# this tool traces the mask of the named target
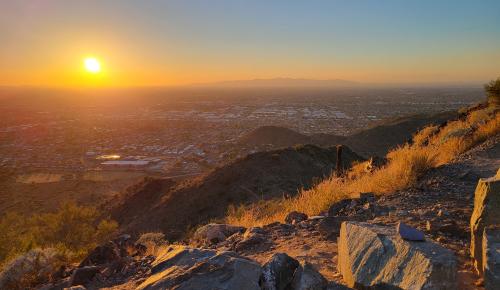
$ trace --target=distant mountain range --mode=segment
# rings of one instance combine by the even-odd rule
[[[272,78],[268,79],[237,80],[209,83],[201,84],[197,84],[194,86],[202,86],[225,87],[351,87],[358,86],[361,84],[353,81],[337,79],[325,80],[308,79],[296,78]]]

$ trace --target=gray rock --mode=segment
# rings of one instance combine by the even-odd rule
[[[353,201],[353,199],[345,199],[338,202],[337,202],[331,206],[330,207],[328,211],[328,216],[333,217],[341,215],[342,213],[350,207]]]
[[[500,226],[497,225],[496,227],[488,227],[484,229],[483,240],[483,259],[482,257],[483,265],[484,281],[485,289],[488,290],[498,289],[500,286]]]
[[[360,197],[359,198],[362,203],[367,203],[365,202],[374,203],[376,198],[374,193],[372,192],[366,192],[364,193],[360,193]]]
[[[425,241],[425,237],[424,233],[420,231],[401,222],[398,222],[397,226],[396,224],[396,229],[401,238],[411,241]]]
[[[242,227],[224,224],[207,224],[197,229],[193,237],[195,241],[205,244],[206,243],[211,244],[215,244],[224,241],[228,237],[238,232],[244,233],[245,229],[246,228]]]
[[[291,289],[296,290],[323,290],[327,289],[328,285],[328,281],[317,271],[314,268],[310,263],[306,262],[299,267],[298,267],[295,273]]]
[[[260,285],[263,290],[279,290],[290,289],[291,285],[293,281],[295,272],[300,266],[299,262],[286,254],[282,253],[278,253],[273,255],[271,259],[264,265],[262,270],[262,274],[260,278]]]
[[[210,289],[230,290],[230,289],[253,290],[259,290],[260,288],[258,283],[261,272],[261,266],[257,263],[242,257],[233,252],[219,252],[212,250],[206,250],[191,248],[183,246],[170,246],[164,254],[159,256],[153,264],[152,275],[143,282],[137,289],[168,289],[187,290]]]
[[[235,244],[234,249],[234,250],[239,251],[243,251],[248,250],[254,247],[255,246],[268,242],[268,240],[265,235],[265,231],[262,230],[262,228],[254,227],[249,229],[244,233],[244,234],[241,240],[240,240]]]
[[[472,214],[470,223],[471,235],[471,247],[470,251],[473,259],[476,270],[482,276],[482,268],[483,270],[482,259],[483,255],[482,250],[483,241],[482,240],[484,229],[487,226],[500,224],[500,177],[498,173],[497,176],[486,179],[480,179],[476,188],[474,196],[474,209]]]
[[[456,260],[452,252],[431,241],[421,242],[408,241],[400,238],[394,227],[385,227],[362,222],[344,222],[341,227],[338,243],[338,268],[348,286],[357,288],[386,287],[381,289],[457,289],[457,269]]]
[[[65,289],[70,290],[86,290],[87,288],[81,285],[76,285],[78,286],[72,286],[64,289],[67,290]]]
[[[308,219],[308,216],[305,214],[300,212],[294,211],[292,211],[286,216],[285,221],[288,224],[295,224]]]
[[[79,267],[88,266],[102,265],[120,260],[121,255],[120,250],[117,245],[112,240],[106,243],[97,247],[89,253],[89,255],[80,263]]]

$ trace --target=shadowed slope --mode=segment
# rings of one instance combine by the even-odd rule
[[[336,148],[325,149],[311,145],[297,147],[251,154],[230,164],[216,169],[204,176],[179,184],[172,188],[166,187],[159,187],[160,193],[152,194],[147,194],[147,202],[142,198],[144,191],[140,190],[126,198],[113,211],[113,217],[118,220],[126,231],[134,232],[154,230],[163,230],[170,239],[182,236],[188,228],[215,218],[222,218],[226,213],[230,205],[237,205],[267,199],[279,197],[286,194],[294,195],[302,188],[308,189],[318,180],[330,175],[335,166],[336,160]],[[363,159],[347,148],[343,148],[343,163],[347,168],[353,161]],[[147,184],[138,188],[151,187]],[[158,182],[152,179],[148,182]]]

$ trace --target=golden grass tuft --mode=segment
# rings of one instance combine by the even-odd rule
[[[340,200],[350,197],[354,197],[364,192],[372,192],[379,195],[392,193],[413,186],[423,174],[431,168],[451,162],[458,156],[475,145],[500,132],[500,113],[492,107],[472,112],[465,120],[458,120],[450,122],[442,128],[431,126],[425,128],[415,134],[413,144],[406,144],[389,152],[386,157],[388,161],[385,165],[370,172],[365,170],[366,164],[360,163],[352,167],[349,178],[338,178],[332,175],[309,190],[302,190],[295,198],[284,198],[279,200],[265,201],[250,205],[230,209],[226,218],[226,222],[247,227],[258,226],[278,221],[283,222],[287,214],[292,211],[300,211],[312,216],[327,211],[330,205]]]

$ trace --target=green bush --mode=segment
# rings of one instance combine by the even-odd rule
[[[100,214],[94,207],[79,206],[73,203],[65,203],[56,213],[48,213],[29,216],[24,216],[14,213],[8,213],[0,219],[0,259],[0,265],[10,260],[19,255],[36,248],[52,248],[56,249],[58,253],[67,257],[67,261],[77,261],[85,256],[88,252],[99,244],[105,241],[117,231],[117,223],[108,219],[102,219]]]

